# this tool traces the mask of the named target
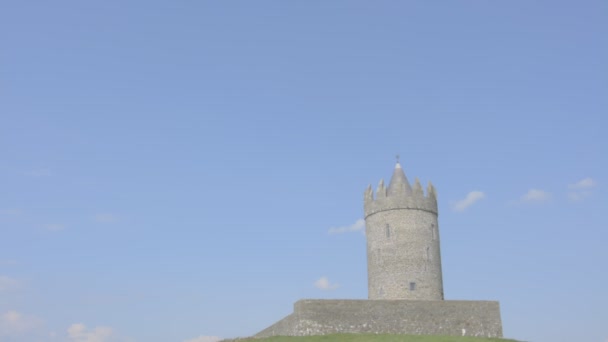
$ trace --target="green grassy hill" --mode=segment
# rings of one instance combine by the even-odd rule
[[[336,334],[334,335],[311,336],[295,337],[276,336],[268,338],[256,339],[254,341],[267,342],[518,342],[514,340],[495,338],[463,337],[453,336],[433,336],[411,335],[405,335],[371,334],[367,335],[363,334]]]

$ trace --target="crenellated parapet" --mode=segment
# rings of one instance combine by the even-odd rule
[[[397,166],[389,187],[385,187],[383,179],[381,180],[375,194],[375,199],[371,185],[366,188],[364,195],[364,209],[366,218],[371,215],[385,210],[406,209],[422,210],[438,214],[437,201],[437,194],[434,186],[429,182],[425,193],[419,180],[417,178],[413,186],[410,185],[399,165]]]

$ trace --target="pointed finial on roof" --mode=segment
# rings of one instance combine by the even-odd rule
[[[407,194],[411,193],[411,187],[409,183],[399,162],[399,154],[396,157],[397,160],[392,178],[391,179],[387,191],[387,195]]]

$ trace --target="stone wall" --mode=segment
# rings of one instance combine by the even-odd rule
[[[301,300],[295,303],[293,313],[254,336],[263,337],[280,335],[293,336],[320,335],[340,333],[397,334],[470,336],[489,337],[502,337],[502,327],[499,305],[497,301],[444,301],[439,234],[436,189],[429,183],[426,196],[418,179],[411,187],[399,163],[397,163],[388,189],[381,180],[375,198],[370,185],[364,193],[364,209],[366,225],[368,267],[368,300]]]
[[[429,183],[426,196],[418,179],[412,188],[399,163],[397,163],[388,188],[384,188],[384,182],[380,181],[375,199],[370,185],[364,193],[364,209],[366,228],[368,275],[368,300],[444,300],[438,222],[437,195],[433,186]]]
[[[296,313],[291,314],[255,335],[255,337],[283,336],[299,336],[294,333],[296,330],[295,326],[296,324]]]
[[[438,224],[437,214],[423,210],[409,209],[394,209],[375,213],[366,217],[366,231],[368,270],[368,299],[435,300],[443,300],[443,287]]]
[[[280,335],[293,336],[322,335],[336,333],[370,333],[436,335],[470,336],[489,337],[502,337],[502,328],[498,301],[425,301],[403,300],[300,300],[294,304],[294,313],[257,334],[255,337],[264,337]]]

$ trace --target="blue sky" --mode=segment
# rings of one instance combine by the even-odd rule
[[[608,74],[608,4],[604,1],[473,1],[457,2],[351,1],[1,1],[0,11],[0,341],[106,342],[111,341],[204,341],[253,334],[291,312],[293,302],[302,298],[366,298],[367,292],[365,237],[356,221],[363,217],[363,190],[391,176],[397,153],[410,180],[432,181],[438,190],[445,299],[500,300],[505,337],[534,341],[607,341],[608,239],[606,209]]]

